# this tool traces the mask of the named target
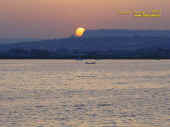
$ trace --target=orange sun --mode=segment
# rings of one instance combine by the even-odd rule
[[[75,34],[76,37],[82,37],[84,33],[86,30],[85,28],[81,27],[80,27],[76,29]]]

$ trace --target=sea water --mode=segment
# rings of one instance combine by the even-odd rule
[[[0,60],[0,127],[170,127],[170,61],[168,60],[97,60],[95,64],[87,64],[83,61],[69,60]]]

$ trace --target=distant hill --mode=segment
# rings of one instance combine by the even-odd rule
[[[33,57],[38,58],[69,58],[81,57],[88,58],[143,58],[170,58],[170,40],[169,31],[140,31],[118,30],[116,34],[116,30],[90,30],[85,33],[83,37],[80,38],[74,37],[59,39],[48,40],[38,41],[27,42],[11,44],[5,44],[0,46],[0,50],[7,56],[13,57],[15,58],[16,56],[20,58],[28,57],[31,58]],[[106,36],[105,33],[109,33]],[[5,55],[0,55],[3,56]]]

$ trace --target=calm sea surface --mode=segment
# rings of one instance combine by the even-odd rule
[[[170,61],[166,60],[157,61],[155,60],[101,60],[97,61],[97,64],[87,64],[83,61],[69,60],[0,60],[0,127],[170,127]]]

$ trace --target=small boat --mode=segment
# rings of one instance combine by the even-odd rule
[[[96,64],[96,61],[86,61],[85,64]]]

